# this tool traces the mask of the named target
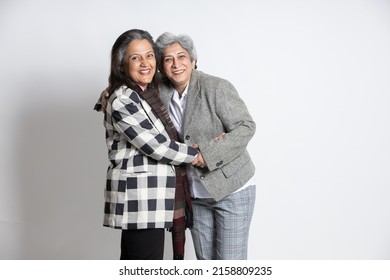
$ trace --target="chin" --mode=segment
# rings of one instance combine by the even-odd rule
[[[141,83],[145,85],[149,84],[150,82],[151,84],[152,79],[147,79],[149,80],[142,80],[142,82]]]

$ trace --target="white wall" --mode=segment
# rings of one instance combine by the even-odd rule
[[[241,1],[219,0],[123,1],[69,0],[65,1],[41,0],[0,0],[0,78],[1,98],[0,179],[0,259],[118,259],[120,231],[102,228],[104,178],[107,164],[102,116],[92,111],[93,104],[106,84],[109,68],[109,52],[114,41],[123,32],[132,28],[147,29],[155,38],[163,32],[186,33],[194,38],[198,51],[200,70],[229,79],[237,88],[257,123],[257,132],[249,147],[257,168],[258,189],[256,207],[250,234],[249,259],[390,259],[390,32],[390,2],[383,0],[333,0],[315,1],[305,0]],[[190,237],[187,246],[187,259],[195,259]],[[166,258],[170,258],[170,237],[168,233]]]

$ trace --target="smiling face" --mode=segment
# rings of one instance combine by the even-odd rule
[[[131,80],[138,84],[142,87],[145,88],[152,80],[156,70],[156,59],[153,47],[149,41],[145,39],[141,40],[135,39],[129,44],[127,48],[126,61],[124,68],[125,73],[131,78]]]
[[[164,73],[167,77],[172,83],[177,91],[181,94],[185,89],[191,77],[192,70],[195,65],[195,61],[191,62],[190,55],[180,44],[174,43],[166,48],[163,52],[163,69]]]

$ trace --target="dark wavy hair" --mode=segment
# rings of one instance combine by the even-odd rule
[[[126,58],[127,50],[128,45],[135,39],[141,40],[145,39],[149,41],[153,48],[156,58],[157,63],[157,51],[155,43],[152,37],[149,32],[143,30],[137,29],[132,29],[125,32],[118,37],[114,44],[112,48],[111,55],[111,65],[110,74],[108,79],[109,83],[108,91],[110,95],[117,89],[121,86],[124,85],[131,87],[134,83],[130,78],[123,70],[123,68],[127,63],[125,59]],[[151,85],[157,90],[159,83],[157,72],[152,79]]]

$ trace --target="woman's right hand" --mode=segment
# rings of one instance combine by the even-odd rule
[[[106,112],[104,111],[106,111],[109,95],[107,88],[108,89],[107,87],[101,94],[100,99],[100,103],[101,107],[100,111]]]
[[[201,152],[198,150],[198,153],[196,157],[196,158],[190,163],[194,166],[198,167],[203,168],[207,166],[206,162],[205,162]],[[196,144],[193,144],[192,147],[198,149],[198,147],[200,147]]]

